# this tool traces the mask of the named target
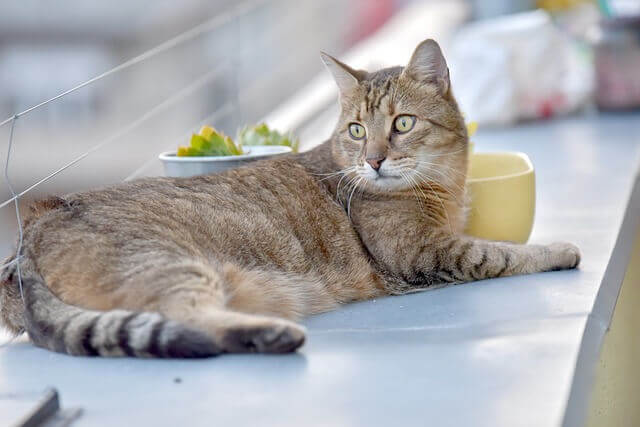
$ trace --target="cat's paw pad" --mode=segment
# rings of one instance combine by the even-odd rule
[[[568,269],[575,268],[579,265],[581,258],[580,251],[578,247],[570,243],[562,242],[559,242],[548,245],[552,255],[552,262],[556,269]]]
[[[304,343],[305,339],[305,332],[303,328],[291,322],[276,320],[278,321],[265,321],[263,325],[238,326],[229,328],[224,335],[223,346],[227,352],[236,353],[286,353],[294,351]]]

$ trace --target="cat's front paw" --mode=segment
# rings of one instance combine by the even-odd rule
[[[549,245],[548,247],[551,252],[551,261],[553,269],[570,269],[575,268],[579,265],[581,258],[580,251],[578,247],[570,243],[564,242],[557,242]]]

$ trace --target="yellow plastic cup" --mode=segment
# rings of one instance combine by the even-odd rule
[[[465,233],[474,236],[490,240],[507,241],[519,243],[525,243],[528,239],[532,230],[535,212],[535,173],[532,163],[526,154],[517,152],[497,152],[493,153],[475,153],[471,155],[470,173],[467,184],[471,199],[471,205]]]

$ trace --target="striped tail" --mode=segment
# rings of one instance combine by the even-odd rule
[[[55,296],[46,286],[40,278],[27,277],[22,280],[25,303],[25,326],[30,338],[37,345],[58,352],[72,355],[118,357],[195,358],[214,356],[222,352],[209,336],[202,332],[188,328],[176,322],[163,318],[160,314],[154,313],[117,310],[103,312],[84,309],[66,304]]]

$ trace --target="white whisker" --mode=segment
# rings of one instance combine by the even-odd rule
[[[408,177],[405,173],[401,172],[400,173],[403,179],[411,189],[415,196],[417,201],[418,201],[420,209],[423,215],[424,215],[424,208],[423,201],[418,194],[416,190],[415,185],[410,182]]]
[[[344,173],[338,182],[336,188],[336,198],[341,204],[342,202],[341,197],[340,186],[345,177],[346,177],[349,175]],[[354,179],[355,178],[351,177],[347,184],[347,187],[353,178]]]
[[[419,160],[415,161],[419,164],[422,164],[434,167],[431,169],[444,168],[448,170],[448,171],[453,172],[461,176],[462,177],[466,177],[466,172],[462,172],[450,166],[443,164],[436,163]]]
[[[450,218],[449,217],[448,212],[442,200],[438,194],[438,193],[429,182],[429,178],[421,174],[419,175],[425,178],[427,178],[420,181],[424,183],[430,188],[432,194],[437,198],[441,206],[447,220],[451,234],[453,234],[453,230]],[[414,169],[414,172],[420,173],[418,171]],[[422,191],[421,187],[419,185],[418,188]],[[425,197],[427,196],[422,193]]]
[[[348,198],[347,205],[347,209],[348,217],[351,218],[350,210],[350,206],[352,198],[353,195],[357,187],[362,181],[365,178],[363,177],[359,177],[358,181],[354,184],[350,194]]]
[[[445,185],[439,182],[433,177],[424,172],[414,169],[414,172],[421,177],[435,184],[441,184],[442,188],[454,198],[458,203],[460,202],[457,196]],[[449,179],[456,187],[459,191],[464,192],[464,189],[462,188],[449,177],[445,175],[445,177]]]
[[[444,204],[441,199],[428,181],[424,181],[431,189],[433,193],[436,197],[441,205],[447,219],[448,224],[450,229],[450,233],[453,234],[452,225],[446,209]]]
[[[434,154],[427,154],[427,156],[432,157],[440,157],[444,156],[449,155],[460,153],[468,150],[468,148],[464,148],[459,150],[450,152]]]
[[[355,171],[356,167],[352,166],[338,171],[326,174],[313,174],[311,175],[322,176],[326,176],[323,178],[319,179],[319,181],[322,181],[342,174],[346,174]]]

